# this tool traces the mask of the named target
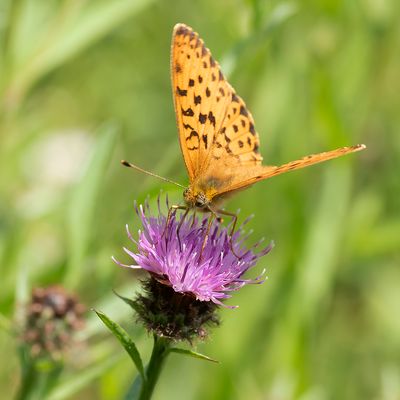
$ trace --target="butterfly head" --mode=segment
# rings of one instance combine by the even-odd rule
[[[207,196],[205,192],[200,190],[194,190],[193,188],[189,187],[184,190],[183,194],[184,200],[187,206],[191,208],[203,209],[207,209],[209,204],[210,204],[210,200]]]

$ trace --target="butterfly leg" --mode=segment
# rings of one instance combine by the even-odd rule
[[[210,216],[208,220],[206,232],[204,236],[199,258],[199,262],[201,261],[203,252],[206,244],[208,240],[209,234],[213,220],[215,219],[213,218],[217,218],[217,216],[213,211],[209,210],[210,212]]]
[[[194,208],[193,213],[192,221],[191,225],[191,229],[194,225],[196,220],[196,208]]]
[[[182,250],[181,242],[179,233],[182,225],[190,210],[190,208],[186,207],[185,208],[185,212],[182,217],[177,228],[176,232],[178,240],[180,250]],[[182,205],[181,207],[183,207]]]
[[[185,206],[173,205],[169,208],[168,213],[165,228],[161,237],[161,239],[166,235],[170,222],[172,215],[173,212],[179,210],[185,210],[189,209]]]
[[[236,254],[233,248],[233,242],[232,238],[236,228],[237,222],[238,219],[237,214],[223,210],[218,210],[217,213],[231,217],[233,222],[232,225],[229,236],[230,238],[230,248],[233,254],[239,259],[242,258]]]

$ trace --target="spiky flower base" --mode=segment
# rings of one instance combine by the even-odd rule
[[[133,302],[139,321],[142,322],[149,331],[162,337],[166,337],[176,341],[185,340],[191,342],[196,338],[204,339],[207,335],[206,327],[219,325],[219,319],[216,313],[218,307],[215,303],[196,300],[193,295],[176,292],[172,287],[163,284],[151,277],[142,282],[144,291],[136,297]]]

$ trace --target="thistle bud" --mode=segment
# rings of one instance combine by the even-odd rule
[[[21,339],[29,348],[32,357],[37,358],[48,357],[55,360],[60,359],[71,344],[73,340],[73,334],[84,326],[83,315],[85,308],[78,300],[76,296],[68,293],[60,286],[52,286],[45,288],[35,288],[32,292],[31,302],[27,305],[25,326],[22,335]]]

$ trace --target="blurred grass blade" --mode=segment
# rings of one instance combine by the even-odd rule
[[[25,263],[21,263],[19,268],[16,282],[15,293],[14,319],[17,324],[21,324],[21,327],[25,322],[25,308],[29,300],[29,285],[28,272],[27,267]]]
[[[247,49],[251,47],[256,47],[264,43],[269,38],[271,34],[297,12],[297,6],[291,2],[286,2],[278,5],[273,9],[269,17],[263,26],[262,26],[257,30],[252,32],[245,38],[236,44],[224,57],[221,61],[221,65],[224,72],[228,77],[233,73],[239,64],[239,60]]]
[[[107,371],[112,368],[121,357],[120,355],[113,355],[115,356],[108,357],[104,360],[92,366],[85,368],[85,370],[73,375],[71,378],[60,383],[50,394],[47,398],[47,400],[59,400],[70,399],[73,395],[77,393],[87,386],[96,379],[102,376]]]
[[[68,1],[58,8],[58,13],[52,17],[56,24],[49,27],[49,32],[42,36],[35,52],[19,62],[19,67],[15,72],[8,91],[21,98],[36,81],[55,68],[61,65],[106,35],[112,30],[153,2],[155,0],[117,0],[115,1],[92,1],[88,2],[74,1]],[[35,31],[27,33],[35,35]]]
[[[322,299],[328,297],[335,279],[335,267],[340,251],[340,240],[345,230],[346,216],[352,185],[351,171],[345,164],[344,160],[342,165],[334,165],[327,169],[325,175],[321,190],[321,197],[318,203],[319,205],[313,218],[304,248],[304,252],[300,259],[298,270],[302,272],[299,278],[298,292],[294,291],[302,300],[303,319],[307,320],[314,315]],[[298,314],[298,303],[295,308]]]
[[[136,366],[144,382],[145,380],[145,376],[143,364],[138,350],[135,344],[126,331],[119,325],[113,321],[108,318],[105,314],[99,311],[94,310],[98,316],[123,346],[130,356],[132,360]]]
[[[207,356],[197,352],[191,350],[178,348],[170,348],[169,351],[170,352],[186,355],[191,357],[203,360],[208,361],[215,363],[219,363],[219,361],[211,358]]]
[[[298,7],[295,3],[291,2],[282,2],[275,7],[263,29],[264,33],[268,33],[283,23],[287,21],[290,17],[294,15],[298,9]]]
[[[93,217],[105,173],[109,163],[110,157],[113,151],[117,132],[116,126],[109,123],[100,127],[97,133],[98,140],[93,150],[93,155],[86,172],[76,189],[71,202],[67,225],[69,244],[69,260],[66,273],[65,281],[67,286],[72,287],[76,287],[79,283],[81,278],[85,275],[84,260],[91,237],[92,225]]]

